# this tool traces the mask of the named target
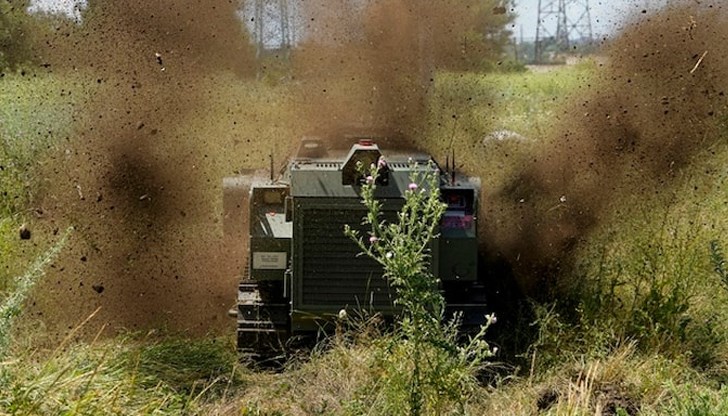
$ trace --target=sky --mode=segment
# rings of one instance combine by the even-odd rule
[[[642,10],[654,11],[654,9],[667,2],[666,0],[567,0],[567,15],[573,19],[585,10],[585,4],[589,4],[593,33],[596,38],[613,35],[619,32],[625,21],[635,13],[640,14]],[[515,0],[515,11],[518,15],[513,28],[514,34],[519,37],[522,29],[524,40],[529,41],[535,39],[538,14],[538,8],[539,0]],[[556,22],[553,18],[543,23],[555,34]],[[548,0],[541,0],[542,5],[548,4]]]
[[[80,19],[80,7],[85,4],[85,0],[31,0],[29,8],[30,11],[44,11],[54,13],[65,14],[76,19]]]

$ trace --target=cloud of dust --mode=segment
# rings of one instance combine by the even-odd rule
[[[89,0],[82,27],[61,24],[52,36],[41,40],[43,60],[54,71],[71,73],[94,93],[75,114],[75,133],[62,144],[63,151],[46,165],[47,186],[41,207],[52,229],[70,222],[78,228],[70,248],[55,265],[36,301],[36,313],[44,316],[49,332],[61,335],[100,306],[89,330],[108,322],[111,329],[165,328],[203,333],[231,326],[225,315],[234,300],[235,287],[243,256],[242,247],[231,248],[219,240],[220,172],[210,168],[210,159],[230,157],[231,149],[221,149],[219,137],[193,137],[188,130],[198,119],[208,119],[209,86],[222,74],[251,77],[255,68],[252,47],[239,13],[246,8],[236,1]],[[427,91],[432,87],[431,73],[440,63],[461,59],[460,38],[470,11],[461,0],[429,1],[394,1],[312,0],[301,3],[306,38],[293,52],[292,91],[298,117],[275,121],[301,133],[349,132],[351,128],[363,132],[415,137],[424,122]],[[263,124],[245,109],[245,103],[232,104],[246,124]],[[247,151],[271,146],[255,138]],[[297,138],[281,138],[286,143]]]
[[[49,330],[62,333],[100,307],[95,323],[110,323],[114,329],[159,327],[203,333],[231,326],[224,315],[232,302],[242,255],[240,248],[232,254],[217,237],[220,178],[206,169],[208,158],[221,157],[186,131],[192,120],[206,117],[207,81],[219,74],[253,75],[252,50],[238,16],[239,3],[226,1],[92,0],[82,32],[48,40],[50,66],[90,76],[96,92],[78,113],[75,134],[48,169],[49,187],[43,207],[53,222],[71,221],[77,228],[72,247],[51,273],[48,294],[38,298],[38,311],[48,317]],[[486,217],[499,217],[499,221],[484,220],[489,245],[524,270],[549,265],[598,222],[609,201],[609,192],[638,192],[645,176],[659,182],[688,160],[693,139],[706,132],[724,97],[725,66],[714,49],[726,35],[715,10],[675,8],[634,27],[610,47],[611,64],[605,71],[604,80],[562,119],[584,121],[564,125],[552,148],[542,154],[496,196]],[[471,45],[463,41],[481,12],[501,16],[503,1],[423,0],[308,0],[301,5],[306,36],[294,51],[291,89],[298,117],[280,122],[316,134],[362,130],[407,138],[415,147],[427,120],[427,94],[432,88],[436,68],[468,68]],[[544,214],[537,208],[564,196],[567,202]],[[689,73],[704,50],[709,50],[696,71]],[[475,55],[492,53],[484,43]],[[249,145],[258,149],[269,144],[256,142]]]
[[[499,13],[498,19],[509,19],[508,14],[495,6],[504,3],[500,1],[479,2],[456,0],[429,1],[423,0],[373,0],[362,2],[347,0],[312,0],[304,3],[302,13],[306,36],[295,54],[294,77],[303,81],[298,96],[298,107],[308,129],[315,132],[338,131],[364,126],[386,134],[411,138],[410,143],[416,145],[416,138],[423,134],[427,115],[426,106],[427,95],[434,86],[434,72],[439,68],[465,68],[469,64],[466,58],[473,55],[464,39],[476,28],[480,13]],[[473,42],[471,48],[479,48],[479,56],[484,56],[488,48],[484,43]]]
[[[682,2],[635,21],[607,48],[608,59],[597,82],[589,90],[554,120],[556,136],[546,139],[548,144],[515,178],[492,197],[485,222],[488,250],[506,258],[514,267],[525,290],[530,294],[543,293],[544,284],[552,287],[561,270],[569,266],[571,249],[616,208],[612,202],[621,195],[660,193],[697,152],[714,142],[717,130],[728,112],[728,60],[721,48],[728,40],[727,10],[715,2],[699,6]]]
[[[224,315],[234,299],[234,290],[242,256],[231,254],[218,242],[216,204],[221,178],[209,173],[205,137],[194,138],[186,131],[189,121],[206,116],[205,82],[218,73],[234,74],[229,79],[250,74],[252,66],[250,48],[234,2],[218,0],[205,1],[139,0],[125,1],[99,0],[90,2],[84,26],[47,42],[46,58],[53,70],[72,72],[95,91],[77,112],[74,128],[76,133],[60,146],[65,150],[46,166],[48,186],[42,207],[52,224],[71,222],[76,228],[71,248],[49,273],[47,287],[36,301],[38,314],[43,314],[50,333],[62,334],[98,307],[102,308],[88,329],[109,323],[112,329],[142,329],[152,327],[203,333],[230,325]]]

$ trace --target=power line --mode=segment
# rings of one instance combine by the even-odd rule
[[[253,28],[253,35],[258,51],[262,53],[268,50],[289,48],[293,42],[293,29],[291,12],[288,0],[255,0],[252,2]]]
[[[294,40],[294,35],[291,12],[288,0],[254,0],[252,13],[253,17],[253,36],[256,47],[256,58],[259,64],[258,75],[262,72],[261,62],[272,53],[287,62],[290,60],[290,53]]]
[[[543,62],[543,52],[553,44],[558,51],[568,51],[574,43],[593,43],[593,34],[591,18],[591,12],[588,0],[539,0],[536,35],[536,48],[535,59],[537,63]],[[555,33],[549,23],[556,19],[556,28]]]

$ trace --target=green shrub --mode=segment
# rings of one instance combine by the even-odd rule
[[[677,353],[690,342],[690,335],[696,324],[695,308],[699,291],[698,284],[705,275],[699,241],[693,229],[685,227],[676,222],[660,222],[656,224],[649,220],[639,221],[639,232],[632,233],[628,238],[612,234],[611,241],[602,240],[603,246],[597,246],[597,253],[583,253],[583,259],[575,279],[577,287],[574,293],[579,312],[578,323],[582,328],[593,328],[597,331],[606,331],[612,335],[612,344],[624,340],[634,340],[644,350]]]

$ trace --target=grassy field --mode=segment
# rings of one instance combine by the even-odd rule
[[[482,383],[464,394],[462,402],[445,403],[438,414],[657,415],[728,415],[728,271],[723,254],[728,250],[728,170],[728,131],[724,120],[718,133],[676,173],[660,194],[624,194],[613,200],[604,220],[575,247],[575,265],[562,273],[567,286],[559,299],[529,303],[530,313],[511,320],[517,327],[533,334],[528,343],[496,356],[483,372]],[[398,402],[387,394],[395,336],[367,322],[345,329],[310,354],[292,359],[282,372],[256,371],[236,359],[231,324],[230,335],[188,338],[159,329],[116,336],[77,337],[85,323],[79,322],[50,348],[42,332],[43,320],[27,312],[32,306],[21,302],[19,307],[1,310],[7,342],[0,344],[0,414],[94,414],[377,415]],[[436,155],[445,155],[453,145],[465,170],[482,176],[484,185],[497,188],[519,172],[520,167],[546,146],[562,108],[597,78],[598,66],[586,64],[545,73],[503,74],[440,74],[430,100],[425,146]],[[29,242],[18,240],[17,229],[23,222],[34,223],[35,197],[39,183],[34,166],[51,152],[63,152],[63,142],[84,115],[76,113],[93,88],[85,78],[65,75],[7,76],[0,81],[0,166],[0,192],[0,301],[6,306],[33,291],[31,283],[42,278],[43,261],[63,249],[61,235]],[[202,168],[208,178],[222,177],[245,164],[264,168],[269,153],[287,152],[292,128],[276,121],[280,115],[295,114],[289,88],[229,79],[209,79],[202,90],[208,111],[178,127],[210,151]],[[217,216],[214,187],[204,205]],[[238,137],[260,141],[264,146],[253,147],[237,144]],[[510,139],[501,140],[493,133],[508,130]],[[244,123],[236,124],[240,112],[247,114]]]
[[[45,75],[31,76],[9,75],[2,78],[0,86],[0,161],[0,229],[3,233],[0,242],[0,291],[7,290],[14,276],[22,273],[22,268],[39,250],[30,243],[22,244],[17,241],[17,229],[25,222],[33,219],[39,181],[37,176],[44,157],[49,152],[57,151],[71,132],[72,121],[77,114],[79,102],[84,96],[84,86],[74,76],[58,77]]]

